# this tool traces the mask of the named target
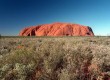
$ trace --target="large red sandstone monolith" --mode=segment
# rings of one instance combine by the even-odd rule
[[[25,28],[22,30],[21,31],[19,35],[20,36],[94,36],[94,34],[91,28],[90,27],[77,24],[65,23],[54,23],[50,24],[46,24],[35,26]]]

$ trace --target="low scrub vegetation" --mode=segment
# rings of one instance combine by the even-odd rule
[[[110,80],[110,38],[108,37],[57,37],[49,37],[39,38],[41,37],[35,38],[13,38],[1,37],[0,42],[0,80]]]

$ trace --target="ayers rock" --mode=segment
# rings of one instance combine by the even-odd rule
[[[51,24],[46,24],[34,26],[29,27],[25,28],[22,30],[21,31],[19,34],[19,36],[94,36],[94,34],[91,28],[90,27],[77,24],[67,23],[53,23]]]

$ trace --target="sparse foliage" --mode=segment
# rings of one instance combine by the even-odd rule
[[[42,38],[38,37],[40,38],[2,38],[0,39],[1,43],[0,48],[0,80],[110,80],[110,38],[108,37],[66,37],[52,38],[48,37]]]

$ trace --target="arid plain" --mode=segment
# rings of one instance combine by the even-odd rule
[[[98,37],[100,36],[94,37],[73,37],[67,36],[69,37],[64,36],[66,37],[1,37],[0,40],[0,80],[110,80],[110,37]]]

